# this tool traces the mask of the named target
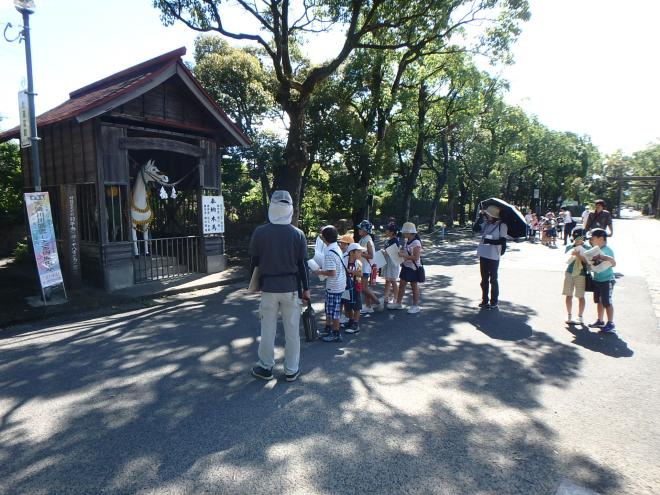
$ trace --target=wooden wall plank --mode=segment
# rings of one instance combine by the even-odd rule
[[[165,118],[164,99],[165,92],[162,85],[151,90],[144,95],[145,116],[163,119]]]
[[[85,168],[83,152],[81,132],[80,131],[81,125],[70,121],[71,141],[72,159],[74,166],[74,173],[75,183],[85,183]]]
[[[97,178],[96,145],[93,120],[85,122],[82,126],[83,152],[85,159],[85,172],[86,182],[96,182]]]
[[[127,151],[119,147],[120,140],[126,137],[126,130],[122,128],[107,126],[101,126],[101,140],[103,163],[104,179],[104,183],[128,184],[129,180],[128,159]]]
[[[66,173],[67,180],[66,184],[75,184],[76,180],[75,165],[73,157],[72,140],[72,135],[70,122],[65,122],[61,124],[62,132],[62,138],[63,166]]]

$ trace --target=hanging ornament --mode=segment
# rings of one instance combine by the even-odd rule
[[[161,186],[159,193],[161,199],[167,199],[168,197],[168,196],[163,186]]]
[[[175,199],[177,197],[177,193],[175,188],[176,187],[172,186],[170,196],[170,198]]]

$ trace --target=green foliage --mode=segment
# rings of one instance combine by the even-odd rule
[[[0,224],[7,225],[13,225],[23,223],[22,181],[20,163],[20,151],[18,145],[11,142],[0,143]]]
[[[24,263],[32,261],[32,256],[28,244],[25,242],[18,242],[11,255],[14,260],[14,262],[19,263]]]
[[[617,153],[605,159],[587,136],[549,128],[518,107],[506,104],[507,83],[478,68],[473,54],[485,55],[493,64],[511,64],[510,51],[530,13],[526,0],[429,1],[353,2],[342,0],[319,0],[303,4],[310,17],[299,17],[283,31],[270,28],[293,20],[282,11],[286,3],[267,0],[258,20],[263,29],[254,33],[234,33],[223,20],[228,3],[203,0],[155,0],[166,22],[182,21],[199,30],[215,31],[226,37],[257,43],[255,48],[235,48],[218,36],[201,36],[196,43],[194,72],[208,91],[255,142],[251,148],[227,151],[232,157],[223,161],[223,184],[231,220],[252,222],[264,219],[266,199],[273,184],[284,184],[293,191],[301,185],[300,226],[314,230],[324,223],[350,217],[358,221],[366,212],[366,196],[372,193],[376,199],[372,215],[395,215],[401,221],[416,216],[432,225],[468,221],[478,201],[494,195],[521,206],[555,209],[565,202],[587,203],[600,196],[611,203],[616,191],[608,177],[627,174],[658,175],[659,143],[628,157]],[[318,29],[342,28],[347,34],[346,45],[337,58],[315,66],[304,56],[305,39]],[[264,131],[262,124],[286,113],[289,136],[285,138]],[[648,190],[624,192],[629,200],[647,205],[652,199]],[[239,3],[246,15],[255,17],[249,3]],[[357,19],[356,32],[347,31],[349,19]],[[460,11],[466,24],[452,25]],[[534,189],[540,189],[540,200],[533,200]]]

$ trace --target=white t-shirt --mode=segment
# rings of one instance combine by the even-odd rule
[[[498,221],[494,223],[485,223],[483,227],[480,243],[477,248],[477,256],[493,260],[499,260],[501,256],[501,245],[485,244],[484,240],[486,236],[490,236],[490,239],[495,240],[507,237],[508,231],[507,225]]]
[[[582,213],[582,225],[586,224],[588,218],[590,213],[591,213],[588,209],[584,209],[586,210]]]
[[[342,293],[346,287],[346,271],[343,262],[343,255],[337,243],[334,243],[327,246],[326,252],[323,265],[324,270],[335,270],[335,276],[326,278],[326,290],[331,293]]]
[[[529,213],[527,213],[524,218],[525,218],[525,223],[526,221],[527,225],[531,225],[532,221],[532,215]]]
[[[421,263],[421,250],[422,244],[418,239],[414,239],[411,241],[406,243],[404,248],[407,255],[412,256],[415,248],[418,247],[420,248],[420,261],[416,261],[415,263],[411,260],[406,260],[401,264],[404,266],[412,269],[416,269],[415,264],[416,263],[418,268]]]
[[[363,270],[363,274],[371,274],[371,266],[369,260],[366,259],[366,256],[369,255],[368,251],[368,245],[371,244],[372,248],[372,257],[375,252],[375,246],[372,239],[370,235],[367,234],[359,240],[359,245],[367,249],[364,253],[362,259]]]

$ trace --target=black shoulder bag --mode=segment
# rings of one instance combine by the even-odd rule
[[[413,263],[417,272],[417,274],[418,282],[422,283],[425,282],[425,269],[422,260],[421,255],[420,258],[420,263],[419,267],[413,259]],[[412,256],[412,253],[409,254]]]

